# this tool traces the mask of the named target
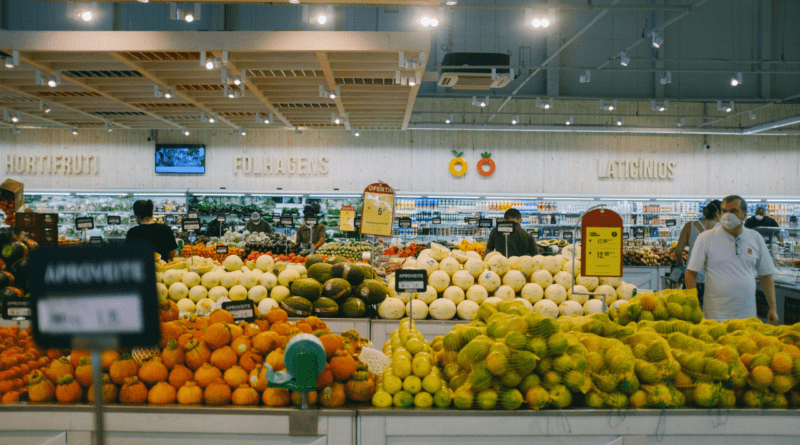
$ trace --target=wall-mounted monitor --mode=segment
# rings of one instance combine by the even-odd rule
[[[205,145],[191,144],[157,144],[155,148],[155,173],[180,174],[205,174]]]

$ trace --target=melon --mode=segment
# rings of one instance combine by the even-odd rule
[[[503,256],[498,254],[493,256],[486,261],[489,270],[492,271],[501,276],[507,273],[510,269],[509,260]]]
[[[242,259],[237,255],[228,255],[223,262],[223,265],[228,272],[231,272],[239,270],[244,266]]]
[[[438,292],[443,292],[450,284],[450,276],[446,272],[441,270],[437,270],[429,274],[428,283],[431,286]]]
[[[563,271],[558,271],[553,277],[553,282],[560,285],[566,289],[570,288],[572,285],[572,276],[569,272]]]
[[[257,306],[259,313],[265,314],[269,312],[273,307],[278,308],[279,306],[278,302],[271,298],[264,298],[259,302]]]
[[[488,291],[482,286],[478,285],[474,285],[467,289],[466,296],[467,299],[476,303],[479,304],[488,298]]]
[[[473,320],[479,308],[479,304],[474,301],[468,300],[464,300],[457,305],[457,314],[459,319],[466,320]]]
[[[372,279],[367,279],[358,286],[353,292],[355,294],[362,299],[368,304],[379,304],[387,298],[388,291],[386,286],[382,280]]]
[[[618,286],[616,290],[617,298],[624,300],[629,300],[635,296],[638,289],[633,284],[624,282]]]
[[[443,297],[452,301],[457,305],[466,298],[465,293],[463,289],[457,286],[450,286],[443,292]]]
[[[168,289],[166,285],[162,283],[157,283],[156,285],[159,301],[164,301],[169,298],[169,296]]]
[[[483,301],[484,304],[488,304],[496,307],[504,302],[501,298],[493,296],[489,297]]]
[[[575,301],[568,300],[563,302],[559,306],[559,313],[563,316],[578,316],[583,315],[583,309],[582,305]]]
[[[449,277],[452,277],[457,271],[461,270],[461,264],[455,258],[451,257],[447,257],[442,260],[439,265],[439,270],[447,273]]]
[[[248,293],[247,289],[241,285],[237,285],[232,287],[229,291],[228,296],[232,301],[239,301],[247,299]]]
[[[413,319],[423,319],[427,318],[428,314],[428,305],[420,300],[412,300],[406,306],[406,316],[409,316]]]
[[[215,303],[215,301],[209,298],[205,298],[196,303],[195,308],[195,312],[197,316],[204,317],[210,315],[211,312]]]
[[[612,303],[617,299],[616,290],[611,286],[607,284],[598,285],[594,291],[595,293],[604,294],[606,298],[606,304],[608,305]],[[599,295],[595,298],[601,298]]]
[[[431,247],[429,254],[431,258],[437,261],[441,261],[449,256],[450,252],[450,249],[438,243],[432,242]]]
[[[566,289],[562,286],[558,284],[552,284],[546,288],[544,292],[545,298],[553,302],[558,305],[566,300],[567,294]]]
[[[605,284],[614,287],[615,289],[621,285],[623,280],[619,277],[601,277],[600,276],[599,281],[601,285]]]
[[[598,313],[603,313],[603,301],[596,299],[592,299],[585,302],[583,306],[584,312],[587,315]]]
[[[599,280],[598,277],[592,277],[578,276],[575,280],[577,284],[581,285],[591,292],[595,290],[599,284]]]
[[[302,264],[297,264],[293,263],[288,266],[293,268],[300,274],[301,278],[306,278],[307,276],[307,271],[306,267]]]
[[[562,270],[571,273],[573,272],[573,264],[574,266],[574,270],[575,274],[580,274],[581,267],[581,263],[580,260],[567,260],[562,267]]]
[[[180,313],[194,313],[196,307],[195,302],[188,298],[184,298],[179,300],[176,304]]]
[[[378,307],[378,313],[381,318],[386,319],[399,319],[403,317],[405,313],[405,309],[404,305],[402,301],[396,298],[389,297],[381,303]]]
[[[494,296],[501,299],[506,302],[513,301],[515,297],[515,293],[514,289],[506,285],[502,285],[495,290]]]
[[[466,290],[474,284],[474,278],[472,274],[466,270],[459,270],[453,274],[451,280],[453,285],[457,286],[463,290]]]
[[[457,260],[460,264],[464,264],[466,261],[470,259],[470,258],[465,252],[458,250],[453,250],[451,253],[452,257]]]
[[[428,284],[426,291],[421,293],[414,293],[412,296],[412,300],[419,300],[423,301],[426,305],[432,302],[437,299],[438,295],[437,291],[433,287]]]
[[[184,271],[175,269],[170,269],[165,271],[163,277],[163,283],[168,287],[177,282],[181,281]]]
[[[520,271],[516,270],[510,270],[504,275],[502,280],[503,284],[508,286],[512,288],[516,292],[520,292],[526,283],[526,277],[524,273]]]
[[[439,266],[438,262],[432,258],[426,257],[419,257],[416,262],[417,266],[417,269],[425,270],[429,277],[434,271],[438,270]]]
[[[246,288],[246,289],[250,289],[255,286],[259,284],[260,279],[260,275],[258,273],[251,271],[243,273],[240,279],[240,284]]]
[[[493,292],[502,284],[500,276],[496,272],[489,270],[482,273],[478,278],[478,284],[482,286],[489,292]]]
[[[523,299],[532,303],[535,303],[543,298],[544,294],[544,290],[539,284],[535,283],[527,283],[522,289],[520,294]]]
[[[292,282],[290,286],[290,292],[294,295],[303,297],[312,302],[321,296],[322,291],[322,287],[320,283],[313,279],[307,278],[301,278]]]
[[[215,302],[219,300],[219,298],[228,296],[228,289],[222,286],[216,286],[209,290],[208,294],[208,298]]]
[[[483,262],[479,259],[471,258],[464,265],[464,270],[471,274],[474,278],[478,278],[482,274],[485,269]]]
[[[414,258],[407,258],[404,262],[402,268],[403,269],[416,269],[416,259]]]
[[[156,282],[159,283],[163,283],[163,273],[161,272],[156,272]]]
[[[322,292],[325,297],[336,300],[345,299],[349,297],[352,291],[352,287],[349,282],[341,278],[331,278],[322,286]]]
[[[225,272],[221,277],[220,281],[220,285],[227,289],[231,289],[232,287],[240,284],[240,276],[241,272]]]
[[[533,304],[529,301],[523,298],[516,298],[512,301],[517,302],[518,302],[525,306],[529,313],[533,311]]]
[[[269,271],[273,267],[274,261],[272,257],[268,255],[260,255],[256,260],[255,264],[256,268],[261,270],[265,272]]]
[[[568,300],[575,301],[582,305],[588,301],[591,295],[587,295],[589,291],[584,286],[576,285],[572,288],[567,288],[567,294]]]
[[[214,272],[209,272],[202,275],[201,280],[201,285],[208,289],[218,286],[220,284],[221,274]]]
[[[531,278],[531,282],[537,284],[543,288],[543,289],[553,283],[553,276],[549,271],[541,269],[534,272]]]
[[[188,297],[189,291],[187,286],[181,282],[176,282],[169,286],[169,297],[176,302],[183,298]]]
[[[268,297],[268,290],[263,286],[259,285],[255,285],[248,290],[248,298],[256,303],[258,303]]]
[[[432,318],[439,320],[449,320],[455,317],[457,310],[457,305],[452,300],[445,298],[434,300],[430,305],[428,311]]]
[[[559,272],[562,268],[562,264],[559,258],[557,258],[554,256],[546,256],[542,262],[542,268],[554,275]]]
[[[181,281],[188,287],[186,288],[191,288],[195,286],[200,285],[201,281],[200,275],[194,272],[188,271],[183,274]]]
[[[196,285],[189,290],[189,294],[188,298],[195,303],[199,302],[202,299],[208,297],[208,289],[201,285]]]
[[[270,293],[270,297],[279,303],[291,295],[289,288],[282,285],[278,285],[273,288]]]
[[[545,258],[546,257],[540,254],[539,255],[535,255],[533,258],[534,264],[534,270],[538,270],[543,268],[543,263]]]
[[[526,277],[530,277],[535,270],[535,263],[533,257],[526,255],[518,258],[512,264],[512,269],[518,270],[522,272]],[[513,266],[516,265],[516,267]]]
[[[278,281],[282,286],[289,287],[291,283],[302,278],[299,273],[296,269],[292,268],[288,268],[278,274]]]
[[[268,290],[272,290],[276,286],[278,282],[278,278],[273,273],[269,272],[264,272],[259,278],[259,283],[263,286]]]
[[[316,280],[321,283],[324,283],[333,278],[332,269],[332,265],[325,263],[318,263],[311,265],[308,269],[307,274],[308,278],[312,278]]]
[[[533,310],[538,313],[539,313],[548,318],[555,318],[559,315],[559,311],[558,307],[552,300],[543,299],[533,304]]]

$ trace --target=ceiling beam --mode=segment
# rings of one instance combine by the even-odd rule
[[[325,79],[328,85],[328,90],[335,90],[337,85],[326,53],[324,52],[317,52],[317,57],[320,65],[325,75]],[[346,111],[342,101],[341,94],[337,94],[334,100],[339,116],[343,119],[348,130],[350,125],[346,117]]]

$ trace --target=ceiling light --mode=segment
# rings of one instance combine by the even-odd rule
[[[662,45],[664,41],[662,37],[659,36],[657,32],[654,31],[652,34],[652,38],[651,42],[653,47],[658,49]]]
[[[77,129],[77,128],[73,126],[74,127],[69,127],[71,128],[71,132],[73,135],[77,135],[78,134]]]
[[[513,119],[512,117],[512,122],[511,120],[512,125],[516,125],[519,121],[519,115],[516,115]]]
[[[12,68],[14,67],[13,60],[11,57],[6,57],[5,60],[5,67],[8,68]]]
[[[484,107],[486,106],[486,102],[484,101],[483,100],[480,104],[480,107]]]
[[[428,15],[421,17],[419,21],[424,27],[430,26],[431,23],[431,19]]]
[[[618,126],[622,126],[623,125],[625,120],[624,115],[623,117],[619,117],[616,122],[617,127]]]
[[[608,111],[612,111],[617,108],[617,101],[615,98],[610,104],[606,104],[604,100],[600,98],[599,107],[599,108]]]
[[[21,112],[18,111],[17,114],[11,117],[11,122],[16,123],[20,122],[21,118]]]
[[[434,18],[431,18],[430,22],[430,26],[433,27],[437,27],[439,23],[438,19]]]
[[[662,112],[668,109],[668,100],[665,100],[663,103],[659,104],[654,100],[651,100],[651,110],[656,111],[656,110]]]
[[[205,64],[206,69],[210,70],[214,68],[214,63],[213,59],[208,59]]]
[[[411,76],[410,75],[408,83],[410,87],[411,85],[412,87],[416,85],[416,81],[414,76]]]
[[[83,21],[88,22],[92,20],[93,19],[93,15],[92,12],[87,10],[80,13],[80,17]]]
[[[666,109],[664,105],[663,104],[659,107],[659,111],[663,112]]]
[[[537,98],[536,101],[536,105],[538,108],[547,109],[551,108],[553,105],[553,98],[551,98],[546,102],[542,102],[541,98]]]
[[[58,84],[55,79],[52,75],[48,81],[48,86],[52,88],[55,88]]]
[[[14,67],[19,65],[19,52],[15,50],[14,49],[11,56],[5,58],[5,60],[4,64],[6,68],[14,68]]]
[[[742,74],[742,72],[737,72],[736,76],[731,78],[731,86],[737,86],[743,83]]]
[[[574,123],[574,119],[573,116],[569,116],[565,123],[565,124],[569,126],[570,125]]]
[[[322,14],[317,17],[317,22],[318,24],[323,25],[326,23],[328,19],[326,15],[324,14]]]
[[[235,91],[233,90],[229,90],[227,97],[231,98],[231,99],[235,98]]]
[[[184,128],[183,133],[185,136],[189,136],[190,135],[190,131],[189,130]]]
[[[550,23],[548,19],[546,18],[542,18],[544,19],[541,19],[540,23],[542,27],[546,28],[548,27]]]
[[[686,118],[682,117],[678,120],[677,125],[679,127],[683,127],[685,124],[685,119]]]
[[[591,72],[590,70],[586,70],[584,74],[580,76],[580,80],[579,78],[580,83],[589,83],[591,80]]]
[[[292,4],[299,4],[300,2],[300,0],[289,0],[289,3]]]
[[[44,105],[44,112],[45,114],[49,114],[51,111],[50,103],[48,102],[47,101]]]
[[[540,19],[534,18],[531,23],[534,28],[539,28],[541,25],[542,27]]]
[[[234,77],[233,84],[238,86],[241,85],[242,81],[240,75],[239,77],[238,75]]]
[[[453,115],[452,112],[446,120],[445,119],[446,124],[451,124],[453,120]]]
[[[353,133],[353,134],[355,137],[359,137],[360,135],[360,134],[356,129]]]
[[[246,132],[243,128],[240,128],[239,131],[240,131],[240,135],[245,136],[246,136],[247,133]]]
[[[170,90],[164,92],[164,97],[168,99],[172,98],[172,94]]]
[[[752,120],[756,119],[756,115],[754,111],[752,110],[749,111],[749,116]]]
[[[483,99],[479,101],[477,98],[477,96],[473,96],[473,98],[472,102],[473,106],[485,107],[486,105],[489,101],[489,96],[487,96]]]
[[[111,121],[106,121],[105,124],[105,128],[109,133],[113,131],[113,122]]]
[[[671,72],[672,71],[667,71],[664,76],[661,77],[660,82],[663,85],[670,84],[672,83]]]
[[[445,4],[449,6],[453,6],[457,4],[457,0],[446,0],[446,2]]]
[[[270,124],[273,120],[273,113],[271,113],[267,116],[265,116],[264,120],[264,124]]]
[[[208,122],[211,123],[215,123],[215,119],[212,115],[212,117],[209,117]]]
[[[194,17],[192,13],[186,13],[184,20],[188,23],[192,23],[194,21]]]
[[[720,111],[729,112],[733,111],[734,107],[734,102],[730,101],[727,105],[723,105],[722,101],[717,101],[717,110]]]
[[[621,65],[626,67],[628,66],[630,62],[630,58],[627,56],[626,52],[622,52],[620,56],[620,63]]]

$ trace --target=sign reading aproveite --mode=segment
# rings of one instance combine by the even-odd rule
[[[117,225],[121,224],[121,218],[120,216],[110,215],[107,217],[107,221],[109,225]]]
[[[76,229],[79,230],[90,229],[94,229],[94,222],[93,217],[76,217],[75,220]]]
[[[581,246],[581,276],[595,276],[618,277],[622,276],[622,219],[616,212],[603,208],[585,213],[582,219]]]
[[[76,247],[67,250],[46,246],[30,251],[29,282],[32,305],[32,324],[34,340],[38,346],[61,348],[70,347],[73,337],[100,338],[117,337],[121,347],[155,346],[159,340],[158,295],[155,284],[155,268],[152,248],[145,244],[126,244],[89,247]]]
[[[8,320],[30,320],[32,315],[31,308],[31,302],[30,298],[6,297],[3,301],[2,318]]]
[[[419,292],[423,292],[427,290],[427,272],[424,270],[402,269],[395,270],[395,288],[396,292],[401,293],[406,292],[410,293]]]
[[[351,206],[344,206],[340,209],[339,216],[339,230],[343,232],[351,231],[355,231],[355,209]]]
[[[254,321],[256,317],[255,314],[255,306],[253,301],[248,299],[249,300],[233,301],[227,301],[222,303],[222,309],[231,313],[236,323],[243,321],[250,322]]]
[[[373,183],[366,188],[363,193],[361,226],[360,233],[363,235],[386,236],[391,236],[393,227],[395,204],[395,194],[394,189],[387,184],[383,183]]]
[[[508,234],[513,233],[514,229],[514,223],[510,221],[502,221],[497,223],[497,228],[499,233],[505,234],[508,233]]]
[[[184,232],[192,232],[200,230],[200,220],[197,218],[184,218],[182,222],[182,228]]]

